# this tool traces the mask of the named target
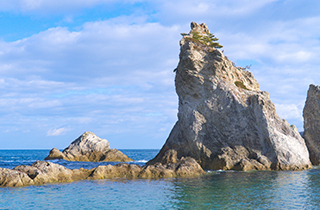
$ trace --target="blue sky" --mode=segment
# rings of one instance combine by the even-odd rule
[[[190,31],[190,21],[205,22],[209,28],[220,40],[226,55],[239,66],[252,65],[250,70],[258,81],[262,90],[268,91],[280,117],[297,126],[299,131],[303,131],[302,109],[304,105],[309,84],[320,84],[319,68],[320,64],[320,2],[312,0],[246,0],[170,1],[166,0],[158,1],[129,0],[125,1],[105,0],[9,0],[0,0],[0,115],[0,149],[39,149],[64,148],[85,131],[91,131],[110,142],[111,147],[123,149],[146,148],[161,148],[177,119],[177,98],[174,87],[174,70],[178,63],[180,33]]]

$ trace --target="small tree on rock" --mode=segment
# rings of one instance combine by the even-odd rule
[[[193,31],[188,35],[192,37],[192,39],[196,40],[208,46],[215,48],[221,48],[224,47],[217,42],[219,39],[215,37],[212,33],[206,32],[207,33],[203,35],[196,31]],[[189,34],[184,33],[181,33],[182,36],[186,36]]]

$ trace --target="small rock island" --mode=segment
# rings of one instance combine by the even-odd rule
[[[116,149],[110,149],[109,143],[106,139],[102,139],[97,136],[91,132],[85,132],[79,137],[75,140],[66,148],[62,152],[55,148],[52,149],[49,154],[44,160],[62,159],[70,161],[88,161],[95,162],[99,161],[114,162],[125,162],[134,161],[128,157],[120,151]]]

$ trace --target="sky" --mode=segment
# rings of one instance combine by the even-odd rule
[[[100,137],[109,140],[111,148],[126,149],[160,149],[164,143],[177,119],[178,101],[174,85],[174,70],[178,64],[180,33],[189,33],[191,22],[206,23],[211,33],[215,34],[223,46],[227,57],[239,66],[251,65],[250,70],[260,84],[260,89],[270,93],[270,98],[276,106],[278,115],[297,127],[299,131],[303,131],[303,119],[302,112],[310,83],[320,86],[320,1],[310,0],[200,0],[196,1],[186,0],[121,0],[0,0],[0,149],[50,149],[54,147],[63,149],[84,132],[91,131]]]

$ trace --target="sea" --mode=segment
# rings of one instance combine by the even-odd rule
[[[140,179],[112,179],[88,181],[86,180],[69,183],[63,183],[47,184],[40,186],[16,187],[17,188],[0,187],[0,209],[124,209],[128,210],[135,209],[151,210],[164,209],[320,209],[320,168],[316,167],[312,169],[301,171],[251,171],[247,172],[231,171],[208,171],[205,175],[193,178]],[[38,160],[43,160],[49,154],[49,150],[0,150],[0,167],[11,169],[19,165],[29,165]],[[135,161],[130,163],[143,165],[157,154],[160,150],[120,150]],[[62,160],[55,160],[55,162],[71,169],[83,167],[88,169],[102,165],[118,163],[92,162],[70,162]]]

